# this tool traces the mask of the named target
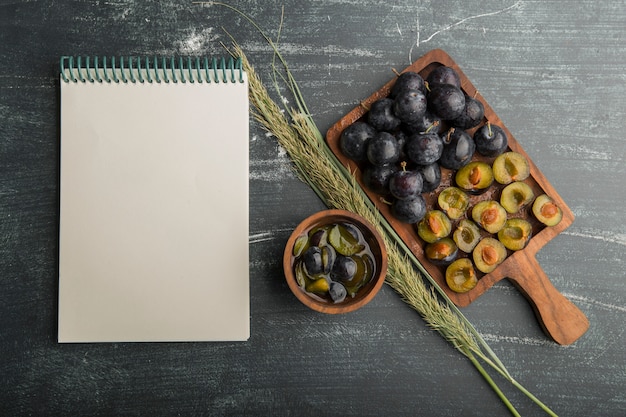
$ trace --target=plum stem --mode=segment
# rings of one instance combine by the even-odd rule
[[[431,130],[440,125],[440,122],[437,120],[436,120],[426,129],[425,133],[429,133]]]
[[[455,130],[454,126],[453,128],[452,126],[448,131],[445,138],[445,143],[448,144],[451,142],[451,137]]]

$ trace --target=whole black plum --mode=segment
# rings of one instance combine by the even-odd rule
[[[332,266],[330,274],[331,279],[337,281],[350,281],[355,275],[357,271],[357,265],[355,260],[348,256],[341,255],[337,255],[335,261]]]
[[[461,115],[465,108],[465,95],[461,89],[450,84],[437,84],[431,87],[428,97],[428,109],[443,120],[453,120]]]
[[[426,94],[426,90],[424,80],[419,73],[411,71],[407,71],[399,75],[395,82],[390,91],[389,97],[394,98],[400,94],[409,90],[416,90]]]
[[[369,142],[377,133],[376,129],[364,122],[357,121],[343,130],[339,140],[340,149],[345,156],[355,161],[361,162],[367,160],[367,146]]]
[[[392,175],[389,180],[389,190],[392,196],[398,199],[405,199],[410,198],[422,192],[423,184],[423,180],[422,176],[418,171],[401,169]]]
[[[399,118],[394,115],[393,108],[395,101],[390,98],[382,98],[372,103],[368,112],[368,122],[371,126],[380,131],[391,131],[399,127],[401,122]]]
[[[400,153],[399,160],[400,162],[405,161],[407,161],[408,158],[405,151],[405,147],[408,140],[408,135],[402,130],[394,130],[393,134],[397,141],[400,149]]]
[[[396,172],[398,171],[398,167],[394,164],[388,164],[379,166],[373,165],[368,165],[364,168],[362,180],[367,187],[372,191],[378,194],[387,194],[389,190],[388,186],[390,177]]]
[[[488,122],[479,128],[475,133],[473,137],[476,145],[476,149],[482,156],[491,157],[497,156],[505,151],[508,145],[508,137],[501,127]]]
[[[411,161],[419,165],[427,165],[432,163],[438,161],[442,154],[443,150],[443,142],[437,133],[420,133],[409,136],[408,140],[405,146],[405,150],[408,157]]]
[[[473,97],[465,96],[465,107],[460,116],[450,121],[450,125],[463,129],[470,129],[478,125],[482,122],[484,115],[484,105],[480,101]]]
[[[345,299],[347,295],[347,291],[344,285],[335,281],[331,281],[329,288],[329,294],[333,302],[337,303],[341,302]]]
[[[472,137],[466,132],[459,128],[453,128],[442,135],[442,140],[444,144],[442,154],[439,162],[441,166],[453,170],[457,170],[470,162],[475,152],[476,146]]]
[[[311,246],[306,250],[302,256],[302,260],[305,268],[308,274],[312,276],[322,273],[324,269],[323,265],[322,256],[322,252],[319,246]]]
[[[404,200],[396,200],[392,203],[391,208],[392,215],[399,221],[410,224],[419,222],[426,214],[426,204],[424,199],[421,194]]]
[[[440,166],[438,162],[433,162],[433,163],[426,165],[419,166],[418,171],[422,175],[423,179],[422,186],[422,192],[430,192],[436,189],[440,185],[442,176]]]
[[[427,82],[431,88],[438,84],[447,84],[455,86],[456,88],[460,88],[461,84],[459,75],[453,68],[445,66],[440,66],[431,71],[427,78]]]
[[[414,123],[421,119],[426,112],[428,104],[426,96],[421,91],[415,90],[408,90],[401,93],[395,98],[393,110],[395,115],[404,123]]]
[[[442,125],[441,118],[435,115],[430,111],[426,111],[422,117],[412,123],[406,123],[402,125],[404,131],[410,134],[416,133],[433,132],[438,133]]]
[[[367,158],[372,165],[384,165],[397,162],[399,160],[400,152],[400,147],[398,142],[394,136],[387,132],[378,132],[374,137],[369,140],[367,147]]]

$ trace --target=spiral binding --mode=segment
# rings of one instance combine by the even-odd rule
[[[244,82],[244,72],[241,58],[227,58],[191,57],[144,57],[101,57],[63,56],[60,60],[60,73],[63,82],[102,83],[227,83]]]

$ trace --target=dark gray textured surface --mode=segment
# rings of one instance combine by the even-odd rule
[[[290,171],[288,159],[272,139],[253,123],[250,144],[251,339],[246,343],[123,344],[56,345],[58,193],[58,59],[61,54],[114,55],[222,54],[219,41],[228,41],[222,26],[235,36],[266,81],[271,55],[267,46],[249,24],[227,9],[174,1],[148,2],[127,0],[42,2],[19,0],[0,3],[0,416],[45,415],[341,415],[506,416],[506,409],[469,362],[432,331],[387,287],[363,310],[344,316],[324,316],[307,311],[290,293],[283,279],[280,258],[291,228],[323,205]],[[579,306],[592,323],[587,334],[566,348],[553,343],[542,333],[526,300],[507,282],[500,283],[464,311],[513,375],[561,416],[626,416],[626,347],[624,340],[626,309],[626,224],[622,220],[625,205],[626,123],[626,3],[622,1],[397,1],[322,0],[307,2],[286,0],[282,48],[322,132],[392,76],[391,68],[401,69],[430,49],[443,48],[453,57],[573,210],[577,221],[539,253],[538,260],[557,288]],[[240,1],[236,2],[274,35],[283,3]],[[497,380],[524,416],[542,415],[538,408],[504,381]]]

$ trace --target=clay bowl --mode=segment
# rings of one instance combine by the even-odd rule
[[[303,220],[293,231],[285,247],[283,259],[283,267],[286,280],[292,292],[303,304],[316,311],[331,314],[337,314],[350,312],[359,309],[373,299],[384,283],[387,269],[387,254],[383,240],[372,224],[362,217],[351,212],[343,210],[332,209],[318,212]],[[373,273],[368,282],[356,291],[354,296],[347,295],[343,301],[333,302],[328,295],[319,295],[305,290],[298,282],[296,278],[296,268],[297,258],[294,254],[294,246],[299,237],[308,235],[312,229],[335,224],[348,224],[356,227],[361,233],[365,242],[369,247],[374,263]]]

